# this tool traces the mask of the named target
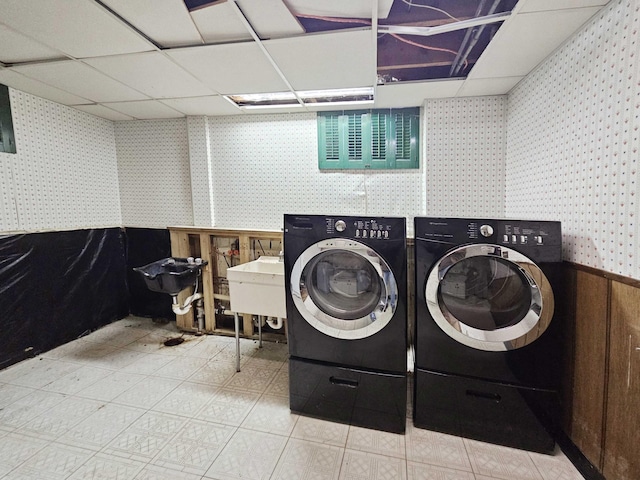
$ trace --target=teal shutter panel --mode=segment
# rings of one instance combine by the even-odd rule
[[[394,169],[419,168],[419,108],[401,109],[337,112],[318,112],[318,145],[320,169]]]

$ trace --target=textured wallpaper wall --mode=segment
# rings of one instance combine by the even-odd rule
[[[638,31],[640,27],[640,4],[635,0],[614,0],[581,31],[521,83],[509,96],[506,177],[506,212],[509,217],[561,220],[563,224],[564,257],[568,260],[640,280],[639,242],[638,153],[640,146],[640,87]]]
[[[427,201],[426,214],[436,216],[476,216],[488,218],[502,218],[505,213],[505,173],[507,96],[489,96],[469,98],[426,100],[424,111],[426,136],[426,195]]]
[[[271,229],[280,230],[283,213],[405,216],[412,217],[424,211],[424,169],[388,172],[353,172],[319,171],[317,161],[317,134],[315,113],[258,115],[209,118],[212,162],[214,166],[212,181],[213,185],[215,212],[215,227]]]
[[[59,230],[120,225],[122,221],[120,213],[117,165],[113,123],[108,121],[50,101],[9,88],[17,150],[17,154],[0,154],[0,232],[51,230]]]
[[[171,225],[193,225],[193,217],[189,155],[189,145],[186,119],[179,119],[115,122],[115,140],[117,147],[117,160],[121,199],[122,221],[125,226],[152,228],[165,228]]]

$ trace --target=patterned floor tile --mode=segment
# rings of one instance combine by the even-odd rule
[[[113,402],[136,407],[149,409],[161,400],[180,384],[180,380],[169,379],[160,377],[150,376],[137,383],[124,392],[113,399]]]
[[[123,431],[103,449],[103,453],[136,460],[144,462],[148,462],[156,456],[181,429],[188,419],[179,416],[153,412],[147,412]]]
[[[56,441],[68,445],[76,446],[97,451],[103,448],[125,429],[144,414],[145,410],[114,404],[107,404],[81,422],[71,428],[62,436]]]
[[[236,362],[227,359],[219,360],[215,359],[210,360],[188,378],[187,381],[209,385],[221,386],[229,382],[236,373]]]
[[[178,386],[151,408],[153,411],[157,411],[189,417],[195,417],[202,408],[210,401],[211,398],[215,393],[218,387],[201,384],[188,382],[184,382]]]
[[[5,480],[44,479],[51,480],[59,480],[66,479],[85,463],[93,454],[93,452],[83,449],[55,444],[50,444],[41,449],[27,460],[19,467],[11,472],[2,479]]]
[[[43,390],[61,393],[63,394],[72,395],[97,382],[110,374],[109,371],[91,366],[83,366],[63,376],[58,377],[43,387]]]
[[[0,409],[1,409],[22,398],[27,396],[35,391],[35,389],[27,387],[23,387],[15,385],[7,384],[0,384]]]
[[[155,465],[187,473],[203,475],[212,464],[237,429],[234,427],[197,420],[191,420],[181,428],[180,433],[169,442],[152,462]]]
[[[412,424],[408,424],[406,434],[406,446],[407,460],[410,461],[442,466],[471,472],[472,469],[464,442],[462,438],[438,432],[431,431],[414,427]]]
[[[69,480],[131,480],[135,479],[137,474],[144,468],[145,463],[121,458],[115,458],[98,454],[91,458],[78,469],[69,478]]]
[[[269,479],[286,444],[287,437],[242,429],[238,429],[206,473],[204,477],[220,480],[265,480]]]
[[[279,460],[271,480],[338,480],[344,449],[334,446],[296,439],[290,439],[287,444]]]
[[[241,371],[234,374],[225,385],[225,387],[260,393],[264,393],[268,386],[278,372],[278,368],[273,368],[258,366],[248,366],[249,360],[241,367]]]
[[[0,410],[0,430],[11,431],[20,427],[64,400],[66,397],[61,394],[50,392],[46,392],[39,390],[35,390],[30,394],[20,398]]]
[[[42,358],[36,358],[34,364],[37,368],[33,369],[24,375],[13,379],[12,384],[26,387],[37,388],[42,388],[59,378],[80,368],[80,365],[66,361]]]
[[[135,480],[201,480],[203,475],[181,472],[168,468],[155,465],[146,465],[140,473],[135,478]]]
[[[120,372],[144,375],[151,375],[172,360],[171,356],[149,353],[144,353],[131,350],[133,352],[138,356],[135,361],[123,367],[119,370]]]
[[[239,426],[247,416],[257,401],[260,395],[256,393],[223,388],[220,388],[198,414],[198,418],[216,423],[220,423],[233,426]]]
[[[477,480],[473,473],[467,471],[457,470],[450,468],[419,463],[409,461],[407,462],[408,480]]]
[[[267,432],[282,435],[289,436],[293,430],[299,415],[292,414],[289,408],[289,402],[287,398],[263,395],[258,401],[242,424],[243,428]]]
[[[0,438],[0,476],[9,472],[19,466],[40,450],[49,444],[47,441],[30,437],[15,433],[8,433]]]
[[[337,423],[310,417],[300,416],[290,437],[294,438],[342,447],[345,447],[349,430],[349,425]]]
[[[349,449],[390,456],[405,458],[405,439],[404,435],[380,431],[364,428],[354,426],[350,426],[346,446]]]
[[[92,400],[73,397],[68,397],[63,400],[20,427],[17,431],[23,434],[53,440],[57,439],[66,433],[74,426],[81,422],[102,407],[102,403]]]
[[[146,378],[142,375],[133,374],[122,372],[103,372],[103,375],[98,381],[83,389],[77,391],[77,396],[104,401],[110,401],[112,400],[139,382]]]
[[[154,376],[158,376],[175,379],[184,380],[188,378],[207,363],[207,360],[199,357],[175,357],[168,363],[159,369],[154,374]]]
[[[544,480],[582,480],[582,476],[571,462],[567,458],[562,451],[558,449],[554,455],[546,455],[537,453],[529,452],[529,455],[533,461],[539,472],[542,476]]]
[[[346,449],[344,456],[339,479],[340,480],[407,480],[406,464],[406,460],[399,458]]]
[[[518,479],[521,480],[542,480],[542,477],[526,451],[490,444],[468,439],[463,439],[466,446],[474,473],[481,475],[508,480]]]

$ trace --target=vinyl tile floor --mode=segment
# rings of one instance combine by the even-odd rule
[[[232,337],[183,335],[185,342],[173,347],[164,346],[164,341],[181,335],[173,322],[165,324],[130,316],[53,350],[0,371],[0,480],[110,479],[165,480],[281,480],[446,480],[570,480],[583,478],[560,450],[549,456],[479,442],[413,427],[409,416],[405,436],[309,418],[289,412],[287,344],[264,342],[261,349],[254,340],[241,339],[241,372],[235,372],[235,342]]]

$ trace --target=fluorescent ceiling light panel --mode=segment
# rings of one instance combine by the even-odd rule
[[[372,18],[372,2],[369,0],[326,0],[319,2],[316,0],[288,0],[286,3],[295,14],[302,15],[328,17],[351,18]],[[393,4],[393,0],[378,0],[378,18],[387,18]]]
[[[287,106],[293,106],[300,105],[298,98],[300,98],[305,105],[326,104],[330,104],[334,105],[367,103],[373,101],[373,87],[365,87],[363,88],[319,90],[292,92],[278,92],[257,94],[235,95],[229,95],[228,98],[239,106],[245,108]]]

